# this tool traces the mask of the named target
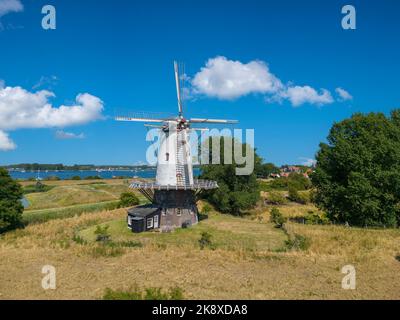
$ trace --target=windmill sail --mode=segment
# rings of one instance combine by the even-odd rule
[[[233,120],[215,119],[211,119],[195,118],[191,118],[189,121],[189,122],[194,123],[207,123],[224,124],[235,124],[239,122],[237,120]]]
[[[142,122],[162,122],[166,120],[160,119],[143,118],[127,117],[122,116],[118,116],[114,118],[116,119],[114,120],[119,121],[125,121]]]
[[[175,60],[174,62],[174,66],[175,76],[177,95],[178,105],[179,116],[181,116],[183,112],[182,107],[181,92],[179,74],[179,69],[178,64]]]

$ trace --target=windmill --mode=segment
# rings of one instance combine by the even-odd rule
[[[192,130],[205,130],[200,128],[191,128],[191,124],[232,124],[238,122],[234,120],[195,118],[186,119],[183,114],[181,80],[178,63],[174,61],[174,70],[177,94],[178,116],[165,118],[150,116],[146,114],[137,114],[131,117],[119,116],[114,119],[120,121],[145,122],[145,126],[159,129],[159,146],[157,154],[157,167],[156,178],[154,182],[135,181],[130,184],[130,188],[139,190],[152,204],[139,206],[129,209],[127,218],[128,226],[134,232],[140,232],[152,229],[161,229],[161,231],[168,231],[176,228],[189,226],[198,223],[196,195],[199,191],[219,188],[215,181],[194,179],[191,152],[189,142],[189,135]]]

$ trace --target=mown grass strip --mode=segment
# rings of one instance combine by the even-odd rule
[[[29,224],[38,223],[43,223],[50,220],[57,219],[62,219],[75,216],[76,215],[80,215],[84,213],[87,213],[104,210],[113,210],[118,208],[119,202],[117,199],[112,201],[108,201],[89,204],[77,205],[61,208],[57,208],[37,210],[28,211],[24,212],[23,217],[23,221],[25,225]]]

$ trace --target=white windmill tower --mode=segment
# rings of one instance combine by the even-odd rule
[[[219,187],[215,181],[201,180],[194,179],[191,152],[189,142],[189,134],[191,130],[203,130],[196,128],[189,128],[192,123],[228,124],[237,123],[237,120],[205,119],[195,118],[185,119],[183,115],[182,97],[178,64],[174,62],[175,79],[176,83],[178,106],[178,116],[169,118],[155,118],[140,114],[130,117],[116,117],[116,121],[146,122],[145,126],[159,128],[159,147],[157,155],[157,170],[155,182],[133,182],[129,188],[138,189],[152,204],[128,209],[128,225],[134,232],[138,232],[161,228],[162,232],[179,227],[192,225],[198,223],[196,200],[196,193],[203,189],[213,189]]]

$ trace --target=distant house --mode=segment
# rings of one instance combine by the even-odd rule
[[[281,172],[287,172],[289,173],[294,172],[299,173],[301,172],[301,168],[297,166],[287,165],[281,167]]]
[[[280,174],[275,173],[271,173],[269,177],[272,178],[276,179],[274,178],[280,178]]]

